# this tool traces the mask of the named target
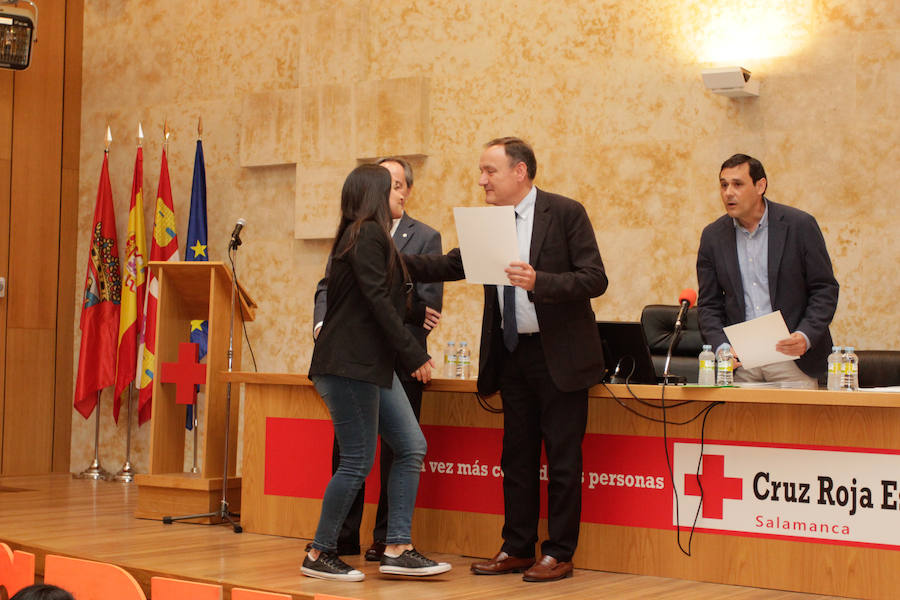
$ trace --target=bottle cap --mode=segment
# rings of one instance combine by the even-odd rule
[[[705,351],[710,351],[712,347],[711,346],[710,344],[705,344],[702,346],[702,350]]]

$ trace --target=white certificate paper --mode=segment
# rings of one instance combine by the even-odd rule
[[[505,271],[511,262],[519,260],[515,215],[513,206],[491,206],[487,207],[454,207],[454,214],[461,256],[467,281],[471,283],[484,284],[509,285],[509,281]]]
[[[724,331],[743,368],[753,368],[775,363],[798,359],[799,357],[786,355],[775,350],[775,346],[778,341],[788,338],[790,334],[780,310],[749,321],[725,327]]]

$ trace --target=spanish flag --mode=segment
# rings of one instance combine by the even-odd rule
[[[146,288],[146,246],[142,191],[143,173],[143,159],[142,148],[138,146],[134,170],[126,242],[126,255],[122,270],[122,296],[120,312],[118,346],[118,354],[116,366],[116,380],[113,410],[114,420],[118,422],[121,397],[128,385],[135,380],[137,369],[138,341]]]

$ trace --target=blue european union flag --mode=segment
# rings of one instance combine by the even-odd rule
[[[202,142],[198,139],[196,147],[193,176],[186,252],[185,257],[187,261],[208,261],[206,190],[206,183],[205,170]],[[199,320],[191,322],[190,342],[199,344],[199,359],[203,359],[207,355],[208,322],[204,320]],[[193,428],[193,406],[189,405],[187,409],[185,426],[189,430]]]

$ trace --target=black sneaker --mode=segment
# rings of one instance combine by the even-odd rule
[[[449,563],[443,562],[438,563],[422,555],[414,549],[404,551],[399,557],[391,557],[386,554],[382,556],[380,563],[379,571],[384,574],[402,575],[411,576],[427,576],[439,574],[449,571],[452,567]]]
[[[354,569],[340,559],[336,553],[323,551],[316,560],[311,559],[308,553],[305,557],[301,569],[301,571],[304,575],[315,578],[344,581],[363,581],[364,575],[361,571]]]

